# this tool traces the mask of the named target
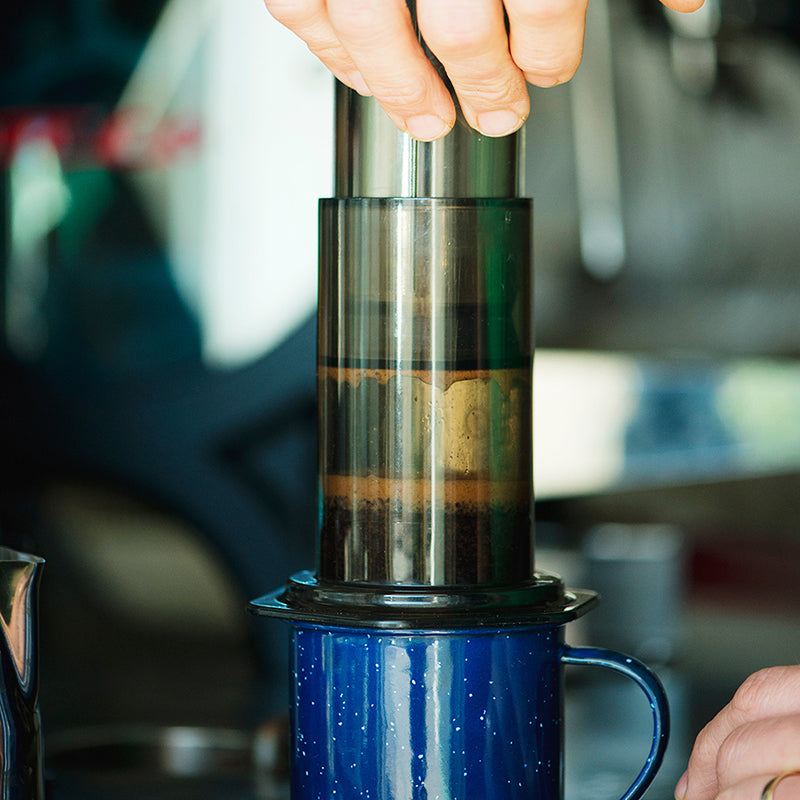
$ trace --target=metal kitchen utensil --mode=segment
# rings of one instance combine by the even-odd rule
[[[37,617],[38,613],[38,591],[43,558],[0,547],[0,654],[0,755],[2,762],[0,773],[0,799],[5,800],[42,800],[44,796],[42,769],[42,747],[40,717],[38,702],[39,678]]]

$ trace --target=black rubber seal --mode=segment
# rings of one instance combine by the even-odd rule
[[[597,603],[599,597],[594,592],[582,590],[566,590],[560,577],[540,572],[530,582],[508,586],[458,586],[450,587],[350,584],[319,581],[313,573],[304,571],[293,576],[285,586],[250,603],[250,611],[257,615],[321,625],[397,630],[432,629],[494,628],[564,624],[582,615]]]

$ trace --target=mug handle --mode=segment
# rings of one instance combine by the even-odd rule
[[[615,651],[600,648],[586,647],[572,647],[564,644],[561,655],[561,662],[566,665],[583,665],[596,666],[612,670],[629,678],[639,685],[650,702],[653,715],[653,738],[651,748],[645,764],[639,774],[620,800],[639,800],[654,778],[662,762],[669,738],[669,711],[667,698],[661,682],[651,670],[638,660]]]

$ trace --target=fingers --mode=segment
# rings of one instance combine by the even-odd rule
[[[530,111],[526,82],[545,88],[570,80],[579,66],[582,54],[587,0],[417,0],[418,25],[423,38],[442,64],[453,85],[468,124],[487,135],[501,136],[519,129]],[[450,94],[420,47],[405,0],[264,0],[269,12],[279,21],[298,35],[339,80],[362,94],[373,94],[398,128],[425,142],[445,136],[455,122],[455,110]],[[679,11],[695,11],[704,0],[661,0],[666,6]],[[509,17],[507,34],[504,13]]]
[[[582,59],[585,20],[588,0],[505,0],[510,24],[510,50],[514,60],[531,84],[543,87],[550,87],[567,81],[574,75]]]
[[[759,775],[751,777],[725,789],[718,796],[716,800],[760,800],[763,791],[774,775]],[[800,795],[800,776],[788,776],[781,781],[774,790],[773,800],[796,800]]]
[[[523,73],[511,58],[506,32],[502,0],[417,0],[417,18],[423,38],[444,68],[458,97],[463,114],[469,124],[486,135],[501,136],[518,130],[529,113],[529,98]]]
[[[720,790],[718,769],[727,769],[725,752],[730,752],[737,744],[737,735],[729,739],[735,732],[751,723],[800,714],[800,666],[787,667],[776,667],[760,671],[750,676],[737,691],[732,700],[700,733],[695,743],[685,777],[687,782],[675,795],[683,800],[713,800]],[[798,765],[792,761],[777,764],[773,774]],[[757,773],[770,769],[760,763],[749,771]],[[727,777],[728,782],[733,781],[734,777]],[[795,751],[800,753],[800,747]]]
[[[717,761],[717,780],[720,788],[724,789],[746,780],[754,775],[775,775],[791,769],[800,769],[800,715],[786,715],[748,723],[737,728],[728,736],[721,746]]]
[[[415,35],[405,0],[328,0],[328,14],[342,44],[360,70],[369,89],[396,125],[418,139],[427,141],[441,137],[449,131],[455,120],[455,109],[449,93],[424,53]]]
[[[341,42],[330,21],[325,0],[265,0],[266,8],[276,20],[294,32],[339,80],[362,94],[369,94],[369,90],[355,63]]]
[[[704,0],[661,0],[662,3],[669,8],[675,11],[687,13],[695,11],[704,5]]]

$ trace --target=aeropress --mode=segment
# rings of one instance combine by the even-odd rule
[[[624,674],[642,687],[653,712],[653,737],[647,761],[623,798],[640,798],[660,766],[668,736],[668,706],[659,680],[639,661],[613,651],[565,645],[564,628],[598,600],[593,592],[567,590],[559,577],[534,570],[532,451],[532,204],[519,196],[521,134],[491,139],[471,130],[461,117],[445,139],[423,144],[396,130],[375,101],[337,83],[335,198],[320,200],[318,354],[319,452],[319,545],[316,571],[296,574],[282,588],[251,603],[254,613],[288,620],[290,636],[291,793],[296,800],[557,800],[563,796],[563,666],[596,665]]]

